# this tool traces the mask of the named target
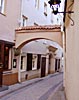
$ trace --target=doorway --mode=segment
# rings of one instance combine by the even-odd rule
[[[41,60],[41,77],[44,77],[45,76],[46,68],[46,57],[42,57]]]
[[[55,59],[55,71],[59,71],[60,67],[60,59]]]

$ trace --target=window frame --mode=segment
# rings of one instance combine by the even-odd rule
[[[27,17],[23,15],[22,16],[22,25],[23,27],[28,25],[27,24],[28,17]]]
[[[53,23],[53,18],[54,20],[53,16],[53,12],[51,10],[51,23]]]
[[[35,8],[39,9],[39,0],[35,0]]]
[[[6,0],[0,0],[0,13],[4,15],[5,13],[5,4]]]
[[[44,15],[47,16],[47,4],[48,3],[44,2]]]
[[[33,54],[32,57],[32,70],[37,70],[37,54]]]

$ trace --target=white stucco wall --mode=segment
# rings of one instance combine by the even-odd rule
[[[51,40],[56,42],[60,45],[62,46],[62,36],[61,31],[53,32],[54,31],[49,31],[45,30],[47,31],[41,32],[41,31],[33,33],[34,32],[27,33],[29,32],[23,33],[17,33],[16,31],[16,48],[17,48],[23,43],[32,39],[33,39],[37,38],[35,39],[43,38]]]
[[[19,27],[18,19],[20,18],[21,14],[20,15],[21,7],[21,0],[5,0],[5,11],[2,15],[0,12],[0,40],[4,40],[5,42],[5,40],[11,42],[13,42],[14,44],[15,40],[15,28]],[[18,71],[18,68],[13,68],[13,61],[14,55],[14,51],[11,49],[9,52],[9,68],[12,68],[12,72],[14,73]],[[17,63],[18,65],[18,62]]]
[[[21,11],[22,11],[21,15],[26,15],[24,16],[28,17],[27,25],[34,25],[34,22],[38,24],[39,25],[44,25],[55,24],[53,25],[57,24],[56,25],[61,23],[61,21],[60,23],[61,19],[59,19],[59,16],[62,17],[60,14],[54,15],[52,17],[53,17],[52,21],[53,19],[53,24],[51,21],[51,17],[52,8],[51,10],[49,3],[48,5],[48,0],[39,0],[39,8],[35,8],[35,0],[22,0],[22,7]],[[44,15],[44,1],[47,5],[47,16]],[[57,23],[57,17],[59,20]],[[64,8],[63,7],[61,8],[60,9],[60,10]],[[21,21],[22,22],[22,18]],[[22,23],[20,24],[22,25]]]
[[[15,28],[19,26],[18,21],[18,20],[20,17],[20,4],[21,6],[20,2],[21,4],[20,0],[6,0],[5,8],[6,6],[5,12],[5,16],[1,14],[0,15],[0,40],[4,40],[12,42],[14,42],[15,38]]]
[[[78,39],[79,35],[79,12],[78,8],[79,10],[78,1],[76,0],[74,0],[74,6],[73,8],[74,14],[71,14],[71,16],[74,21],[74,26],[71,26],[72,21],[70,20],[69,22],[67,18],[67,20],[66,29],[67,27],[66,36],[66,68],[65,73],[66,71],[65,75],[66,73],[65,77],[66,75],[66,80],[65,84],[66,88],[65,87],[66,91],[66,94],[67,100],[79,100],[79,54],[78,56],[79,52],[79,47],[78,45],[79,41],[79,37]]]
[[[44,45],[41,41],[39,42],[33,41],[27,44],[22,48],[22,52],[30,53],[37,54],[46,54],[46,45]]]

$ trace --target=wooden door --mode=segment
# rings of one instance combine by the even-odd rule
[[[46,68],[46,57],[42,57],[41,62],[41,77],[44,77],[45,76]]]

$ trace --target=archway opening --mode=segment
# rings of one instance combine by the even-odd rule
[[[21,44],[18,48],[19,50],[20,48],[20,60],[18,59],[16,59],[20,61],[19,65],[20,69],[21,74],[20,72],[20,77],[21,81],[23,81],[27,79],[30,79],[38,77],[43,77],[49,75],[47,74],[52,74],[59,71],[62,71],[61,63],[62,61],[62,56],[63,50],[61,46],[57,43],[53,41],[47,39],[41,38],[42,39],[38,38],[40,39],[33,39],[25,42]],[[16,56],[15,58],[17,58]]]

